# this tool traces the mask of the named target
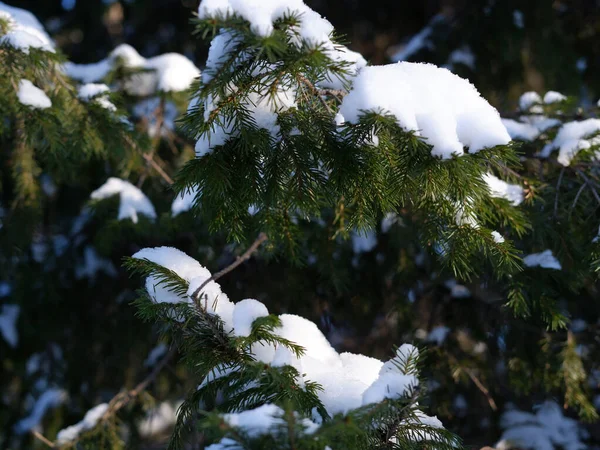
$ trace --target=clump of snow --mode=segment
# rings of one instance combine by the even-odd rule
[[[111,260],[99,256],[94,248],[88,245],[84,248],[83,263],[78,264],[75,269],[75,275],[77,279],[88,278],[95,279],[100,271],[111,277],[117,277],[117,271]]]
[[[197,187],[192,189],[186,190],[177,195],[173,202],[171,206],[171,211],[173,218],[181,213],[188,211],[193,207],[198,191]]]
[[[283,431],[278,430],[285,423],[283,419],[284,411],[279,407],[273,404],[266,404],[254,409],[235,413],[223,414],[223,419],[229,426],[237,428],[244,432],[250,438],[256,438],[262,435],[269,434],[273,435]],[[225,437],[219,443],[208,446],[205,450],[231,450],[240,448],[232,439]],[[307,419],[302,419],[300,423],[304,429],[304,433],[311,434],[318,430],[319,425]]]
[[[347,353],[340,354],[334,349],[315,323],[296,315],[284,314],[279,316],[281,326],[274,330],[276,334],[301,346],[304,350],[303,355],[296,357],[286,346],[254,345],[250,349],[256,359],[274,367],[290,365],[300,373],[298,382],[301,387],[307,380],[319,383],[323,388],[317,395],[330,414],[342,413],[385,398],[397,398],[408,393],[411,388],[419,384],[411,362],[419,355],[415,347],[405,344],[398,349],[395,357],[384,364],[379,360],[362,355]],[[151,249],[143,249],[132,257],[151,261],[173,271],[189,283],[188,295],[180,296],[167,290],[152,277],[146,280],[146,289],[156,301],[174,303],[191,301],[189,297],[193,291],[212,275],[194,259],[176,249],[163,247]],[[256,300],[244,300],[234,305],[220,289],[218,284],[212,281],[202,291],[208,295],[207,301],[202,303],[210,314],[218,314],[225,323],[225,329],[235,336],[248,336],[254,319],[268,315],[267,306]],[[214,369],[201,384],[202,387],[236,368],[229,367]],[[242,426],[247,416],[230,415],[231,425]],[[264,416],[256,413],[251,420],[267,421]],[[429,420],[428,416],[423,416],[423,421]]]
[[[550,269],[561,270],[562,268],[560,263],[549,249],[542,252],[528,255],[523,258],[523,262],[526,266],[531,267],[540,267]]]
[[[20,311],[20,305],[5,304],[0,307],[0,333],[6,342],[13,348],[17,346],[18,342],[18,336],[16,326]]]
[[[88,83],[79,88],[78,96],[82,101],[87,102],[93,101],[97,104],[114,113],[117,109],[115,105],[108,100],[107,93],[110,92],[110,88],[106,84]]]
[[[509,410],[503,413],[500,424],[504,431],[500,441],[495,446],[498,450],[513,448],[520,448],[524,450],[553,450],[558,447],[567,450],[582,450],[587,447],[580,440],[584,432],[579,426],[576,420],[564,416],[559,405],[552,401],[547,401],[538,408],[535,414],[525,412],[515,409]]]
[[[567,97],[561,93],[554,91],[548,91],[544,96],[543,100],[545,104],[550,104],[554,103],[561,102],[567,99]]]
[[[503,124],[506,128],[511,138],[514,139],[526,141],[532,141],[538,137],[541,131],[536,127],[528,123],[524,123],[511,119],[507,119],[503,118],[502,121]]]
[[[155,347],[151,350],[144,362],[144,367],[151,367],[155,366],[159,359],[163,357],[167,352],[168,348],[166,344],[160,343]]]
[[[600,146],[600,119],[591,118],[581,121],[574,121],[563,124],[553,141],[545,146],[539,154],[543,157],[548,157],[554,149],[559,149],[558,162],[564,166],[569,166],[572,160],[579,151],[595,147]]]
[[[490,173],[482,175],[484,180],[488,186],[490,193],[493,197],[502,198],[506,199],[515,206],[517,206],[523,202],[524,198],[524,191],[521,186],[507,183]]]
[[[524,28],[524,15],[522,11],[518,10],[514,10],[513,13],[513,23],[517,28],[522,29]]]
[[[377,245],[377,236],[375,232],[369,231],[361,234],[354,232],[351,236],[353,252],[356,254],[364,253],[372,251]]]
[[[521,111],[541,112],[540,107],[542,103],[542,99],[538,93],[533,91],[529,91],[522,94],[519,100],[519,107]]]
[[[161,402],[157,407],[152,409],[146,413],[146,417],[138,424],[138,429],[141,436],[147,438],[164,432],[173,426],[174,426],[177,420],[177,411],[180,403],[174,404],[170,402]]]
[[[498,232],[496,231],[492,231],[491,234],[495,243],[503,243],[505,242],[505,238]]]
[[[253,299],[247,299],[236,303],[233,312],[233,321],[234,333],[238,336],[246,337],[250,335],[252,328],[252,324],[254,320],[261,317],[265,317],[269,315],[268,310],[263,303]]]
[[[83,420],[74,425],[68,427],[59,431],[57,435],[57,441],[60,445],[64,445],[76,440],[79,435],[85,431],[93,429],[98,423],[109,408],[107,402],[96,406],[88,411],[84,416]]]
[[[156,219],[156,213],[154,207],[148,198],[144,195],[142,191],[127,181],[118,178],[110,177],[104,185],[91,193],[91,198],[95,200],[100,200],[108,198],[118,194],[120,197],[120,203],[118,216],[118,220],[127,219],[131,219],[134,223],[138,223],[138,214],[142,214],[149,218]]]
[[[45,109],[52,106],[52,102],[43,91],[34,85],[30,80],[22,79],[19,83],[19,88],[17,94],[19,100],[22,104],[35,109]]]
[[[456,64],[462,64],[475,71],[475,56],[469,46],[463,46],[451,52],[448,59],[448,65],[453,66]]]
[[[37,398],[28,416],[16,423],[14,429],[17,434],[23,434],[38,428],[40,423],[48,409],[54,408],[59,406],[65,402],[67,398],[67,394],[64,390],[56,388],[52,388],[46,390]]]
[[[444,283],[447,288],[450,289],[450,293],[453,298],[467,298],[471,296],[471,292],[467,287],[463,285],[458,283],[455,279],[449,279]]]
[[[394,115],[399,126],[420,136],[433,146],[432,155],[447,159],[464,153],[464,147],[469,147],[469,151],[474,153],[484,148],[508,144],[510,137],[504,126],[496,109],[483,99],[472,84],[447,70],[430,64],[421,64],[402,62],[396,64],[363,68],[356,77],[351,91],[344,99],[340,108],[340,112],[348,123],[356,123],[364,111],[386,112]]]
[[[148,96],[156,92],[175,92],[187,90],[200,73],[199,69],[185,56],[175,53],[169,53],[145,59],[131,45],[123,44],[113,50],[107,58],[96,63],[90,64],[75,64],[68,61],[64,67],[67,74],[71,77],[86,83],[97,82],[106,77],[111,70],[121,65],[129,69],[140,69],[139,73],[132,74],[124,83],[124,89],[128,94],[138,96]]]
[[[439,346],[443,344],[451,330],[445,326],[435,326],[429,333],[427,337],[427,342],[435,342]]]
[[[5,20],[8,24],[8,32],[0,37],[0,43],[6,44],[28,54],[31,48],[49,52],[54,52],[54,44],[46,32],[41,24],[33,14],[26,10],[10,6],[0,1],[0,20]]]

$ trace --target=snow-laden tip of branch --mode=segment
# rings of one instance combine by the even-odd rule
[[[189,88],[195,78],[200,75],[200,70],[186,57],[177,53],[169,53],[149,58],[143,58],[131,45],[123,44],[114,49],[107,58],[92,64],[75,64],[68,61],[64,66],[66,73],[72,78],[88,83],[100,81],[113,69],[119,64],[131,69],[139,69],[144,72],[133,74],[125,81],[124,88],[127,93],[138,96],[148,96],[158,91],[163,92],[176,92],[183,91]]]
[[[57,443],[60,445],[64,445],[74,441],[79,437],[79,435],[85,431],[93,429],[97,424],[109,408],[108,403],[102,403],[89,410],[81,421],[74,425],[68,427],[59,431],[57,435]]]
[[[342,102],[340,112],[347,122],[356,123],[364,111],[384,112],[394,115],[399,126],[420,136],[433,146],[432,155],[447,159],[464,153],[464,147],[469,147],[469,152],[474,153],[484,148],[508,144],[510,137],[497,112],[487,101],[483,99],[472,84],[447,70],[430,64],[421,64],[402,62],[390,65],[367,67],[361,70],[354,80],[352,89]]]
[[[23,52],[28,54],[31,48],[54,53],[54,44],[36,17],[28,11],[23,9],[9,6],[0,1],[0,20],[5,20],[8,24],[8,32],[0,37],[0,43],[6,44]]]
[[[317,394],[330,415],[342,413],[385,398],[399,398],[409,393],[411,388],[418,385],[414,363],[419,351],[414,347],[405,343],[398,350],[396,356],[386,363],[366,356],[348,353],[339,354],[331,345],[315,323],[296,315],[284,314],[279,316],[281,324],[274,332],[281,337],[301,346],[304,350],[303,355],[297,356],[284,346],[254,345],[250,350],[257,361],[277,367],[289,364],[300,372],[300,384],[310,381],[320,384],[324,389]],[[191,302],[192,293],[212,276],[210,272],[193,259],[175,248],[143,249],[132,257],[147,260],[171,270],[190,284],[185,297],[169,291],[157,284],[157,279],[149,277],[146,283],[146,289],[155,300],[161,302]],[[267,307],[257,300],[247,299],[234,304],[224,294],[217,283],[211,281],[202,288],[200,301],[209,314],[218,314],[225,324],[225,330],[236,336],[248,336],[256,319],[270,314]],[[202,386],[234,369],[228,368],[221,371],[214,371],[202,382]],[[202,300],[204,294],[208,297],[207,301]]]
[[[17,434],[22,434],[38,428],[44,416],[49,409],[57,407],[64,403],[67,399],[67,394],[64,390],[56,388],[52,388],[43,392],[36,400],[28,416],[16,423],[14,429]]]
[[[17,93],[18,98],[21,104],[28,106],[35,109],[45,109],[52,106],[52,102],[44,92],[33,84],[31,81],[22,78],[19,83],[19,89]]]
[[[517,206],[523,202],[524,198],[524,190],[520,185],[510,184],[489,173],[483,175],[483,178],[487,185],[490,191],[490,194],[494,197],[507,199],[513,206]]]
[[[115,112],[117,109],[115,105],[109,100],[107,95],[110,91],[110,88],[104,84],[88,83],[79,87],[78,96],[79,99],[85,102],[93,101],[95,103],[112,112]]]
[[[523,263],[528,267],[539,267],[549,269],[561,270],[562,268],[560,263],[549,249],[542,252],[528,255],[523,258]]]
[[[131,219],[134,223],[138,223],[138,214],[142,214],[152,219],[156,219],[156,213],[154,207],[146,195],[139,189],[127,181],[118,178],[110,177],[103,186],[92,192],[91,198],[95,200],[101,200],[119,194],[120,198],[120,203],[118,216],[118,220],[127,219]]]
[[[576,121],[565,123],[559,130],[554,140],[545,146],[539,154],[543,157],[549,157],[553,150],[558,149],[559,153],[557,161],[564,166],[569,166],[576,154],[580,151],[600,146],[600,119],[591,118],[581,121]]]
[[[552,91],[548,91],[544,96],[543,100],[545,104],[550,104],[554,103],[561,102],[567,99],[567,97],[561,93],[560,92]]]

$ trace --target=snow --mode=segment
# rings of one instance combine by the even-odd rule
[[[68,427],[59,431],[57,435],[57,443],[60,445],[65,445],[77,439],[78,436],[85,431],[93,429],[101,419],[110,406],[106,403],[102,403],[89,410],[84,416],[83,420],[74,425]]]
[[[569,166],[572,160],[579,151],[600,145],[600,136],[593,136],[600,133],[600,119],[592,118],[581,121],[574,121],[566,123],[562,125],[553,141],[545,146],[539,154],[543,157],[549,157],[553,150],[558,149],[559,151],[558,162],[564,166]]]
[[[36,400],[28,416],[16,423],[14,429],[17,434],[23,434],[38,428],[47,410],[53,408],[57,407],[64,403],[67,399],[67,395],[64,390],[56,388],[51,388],[43,392]]]
[[[475,56],[469,46],[463,46],[451,52],[449,56],[448,62],[452,67],[456,64],[462,64],[466,66],[472,70],[475,70]]]
[[[372,231],[368,231],[363,234],[361,234],[354,232],[351,236],[353,252],[356,254],[364,253],[372,251],[377,245],[377,237],[376,233]]]
[[[93,101],[95,103],[112,112],[115,112],[117,109],[115,105],[111,102],[109,100],[106,94],[110,92],[110,88],[104,84],[88,83],[80,86],[78,96],[82,101],[87,102]]]
[[[120,203],[118,215],[118,220],[131,219],[134,223],[138,223],[138,214],[142,214],[149,218],[156,219],[156,213],[154,207],[148,198],[144,195],[142,191],[127,181],[118,178],[110,177],[105,184],[91,193],[91,198],[95,200],[100,200],[108,198],[118,194],[120,197]]]
[[[472,84],[447,70],[430,64],[422,64],[402,62],[396,64],[363,68],[356,77],[351,91],[344,99],[340,108],[340,112],[347,122],[356,123],[364,111],[386,112],[394,115],[399,126],[420,136],[433,146],[432,155],[447,159],[464,153],[464,146],[469,147],[470,152],[474,153],[484,148],[508,144],[510,137],[504,126],[496,109],[483,99]]]
[[[20,311],[20,305],[5,304],[0,307],[0,333],[6,342],[14,349],[18,343],[18,337],[16,325]]]
[[[509,201],[512,205],[517,206],[523,202],[524,198],[524,190],[521,186],[507,183],[490,173],[483,174],[483,178],[487,185],[492,196],[498,198],[503,198]]]
[[[454,279],[450,279],[444,283],[446,287],[450,290],[451,297],[456,298],[466,298],[471,297],[471,293],[469,289],[465,286],[459,283]]]
[[[287,347],[280,345],[276,347],[258,342],[249,349],[255,359],[273,367],[292,366],[298,371],[298,383],[301,388],[307,380],[316,382],[324,388],[317,393],[329,414],[343,413],[383,398],[397,398],[406,394],[409,389],[418,385],[416,375],[407,364],[407,358],[418,356],[418,350],[412,345],[404,344],[398,349],[394,358],[384,364],[379,360],[362,355],[347,353],[340,354],[334,349],[315,323],[297,315],[283,314],[279,316],[281,324],[274,332],[279,336],[300,345],[305,351],[298,358]],[[149,276],[146,282],[146,289],[158,302],[190,302],[189,295],[207,279],[211,276],[210,272],[184,253],[173,248],[162,247],[150,249],[143,249],[132,257],[148,260],[172,270],[189,283],[187,295],[182,297],[167,291],[161,286],[156,286],[156,280]],[[202,302],[210,314],[218,314],[225,323],[225,331],[231,330],[232,335],[241,337],[250,335],[253,320],[269,314],[266,306],[257,300],[247,299],[233,304],[221,290],[218,284],[212,281],[202,290],[209,298]],[[277,409],[267,408],[253,412],[248,416],[243,413],[226,416],[232,425],[243,427],[250,426],[257,431],[263,425],[262,429],[269,430],[276,421]],[[237,368],[231,367],[217,367],[201,383],[202,387]],[[428,420],[427,416],[423,416],[423,420]]]
[[[124,83],[124,89],[128,94],[138,96],[148,96],[156,92],[175,92],[187,90],[195,79],[200,75],[199,69],[185,56],[175,53],[169,53],[149,58],[143,58],[132,46],[125,44],[121,44],[113,50],[107,58],[96,63],[88,64],[76,64],[68,62],[63,66],[68,76],[86,83],[97,82],[106,77],[110,71],[121,65],[130,69],[140,69],[140,73],[132,74]]]
[[[568,450],[582,450],[587,447],[579,440],[584,430],[580,430],[577,421],[563,416],[560,406],[552,401],[547,401],[538,408],[535,414],[525,412],[514,409],[504,412],[501,418],[501,426],[504,430],[500,441],[495,445],[498,450],[512,448],[516,446],[525,450],[554,450],[556,446]]]
[[[519,107],[521,111],[529,111],[533,107],[542,104],[542,99],[539,94],[533,91],[528,91],[521,95],[519,102]],[[536,111],[531,110],[534,112]]]
[[[41,24],[33,14],[26,10],[20,8],[12,7],[0,1],[0,20],[8,21],[9,29],[5,35],[0,36],[0,43],[6,44],[27,54],[32,48],[48,52],[54,52],[54,44],[46,32]]]
[[[117,277],[117,271],[111,260],[99,256],[94,248],[88,245],[84,248],[83,263],[79,264],[75,267],[75,275],[77,279],[87,278],[94,279],[96,278],[99,272],[103,272],[108,276],[113,277]]]
[[[522,29],[524,28],[524,15],[522,11],[518,10],[514,10],[513,13],[513,23],[517,28]]]
[[[503,124],[506,128],[512,140],[513,139],[528,141],[532,141],[538,137],[541,131],[536,127],[528,123],[524,123],[511,119],[507,119],[503,118],[502,121]]]
[[[443,344],[451,330],[445,326],[435,326],[429,333],[427,337],[427,342],[435,342],[439,346]]]
[[[433,50],[434,44],[430,38],[434,27],[445,20],[444,15],[438,14],[432,18],[428,25],[423,28],[420,32],[411,37],[409,41],[403,46],[401,50],[392,55],[390,59],[395,62],[405,61],[409,59],[415,54],[423,49]]]
[[[548,269],[552,269],[561,270],[562,268],[560,263],[549,249],[542,252],[528,255],[523,258],[523,262],[526,266],[531,267],[540,267]]]
[[[496,231],[492,231],[491,234],[494,240],[494,242],[500,244],[505,242],[505,238],[498,232]]]
[[[233,312],[233,326],[235,335],[245,337],[250,335],[252,328],[252,324],[257,318],[269,316],[268,310],[263,303],[253,299],[247,299],[236,303]]]
[[[171,206],[171,211],[173,218],[181,213],[188,211],[193,207],[195,199],[198,193],[199,192],[197,188],[191,188],[193,189],[186,190],[177,195],[173,202]]]
[[[163,433],[175,425],[177,418],[177,411],[180,403],[174,404],[170,402],[161,402],[157,407],[152,409],[146,413],[146,417],[138,424],[138,431],[142,437],[146,438]]]
[[[144,363],[144,367],[154,367],[161,357],[162,358],[167,352],[168,348],[166,344],[160,343],[150,351]]]
[[[564,95],[558,92],[554,91],[547,91],[545,95],[543,100],[545,104],[550,104],[554,103],[561,102],[567,99],[568,98]]]
[[[17,94],[19,101],[24,105],[29,106],[35,109],[45,109],[52,106],[51,100],[47,96],[42,90],[35,86],[29,80],[23,79],[19,81],[19,88]]]

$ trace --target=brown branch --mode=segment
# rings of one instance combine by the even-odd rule
[[[35,430],[31,430],[31,434],[37,439],[46,445],[47,447],[52,448],[56,448],[56,445],[39,432]]]
[[[171,185],[175,182],[173,180],[155,160],[154,161],[153,155],[149,154],[143,154],[143,158],[154,168],[169,185]]]
[[[238,256],[234,262],[220,271],[214,274],[209,278],[204,281],[193,293],[191,297],[194,302],[197,303],[199,299],[198,297],[202,290],[209,282],[214,281],[218,279],[232,271],[245,261],[249,259],[252,255],[260,246],[264,242],[268,239],[267,235],[261,232],[259,235],[249,248],[240,256]]]
[[[484,395],[493,411],[497,411],[498,408],[493,398],[490,394],[489,391],[478,378],[473,372],[472,369],[466,368],[461,368],[469,377],[472,381],[477,387]]]

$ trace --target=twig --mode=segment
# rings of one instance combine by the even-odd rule
[[[559,177],[557,182],[555,199],[554,206],[553,218],[557,218],[558,203],[559,195],[559,191],[564,173],[565,172],[565,168],[563,167],[560,172]]]
[[[600,196],[597,191],[595,187],[595,183],[594,183],[586,176],[584,172],[578,169],[577,172],[584,180],[586,184],[587,184],[598,203],[600,204]]]
[[[154,160],[153,155],[149,154],[143,154],[143,158],[155,169],[168,184],[172,185],[174,182],[172,178],[166,173],[158,163]]]
[[[56,448],[55,444],[44,436],[39,432],[35,430],[31,430],[31,434],[37,439],[43,443],[50,448]]]
[[[174,356],[176,352],[176,347],[173,347],[144,379],[132,389],[124,393],[120,393],[114,396],[109,403],[109,407],[102,417],[101,421],[106,421],[112,416],[140,394],[154,381],[160,372]]]
[[[467,368],[461,368],[469,377],[478,388],[484,395],[493,411],[497,411],[498,408],[494,400],[490,394],[489,391],[478,378],[471,369]]]
[[[203,288],[210,282],[218,279],[232,271],[241,264],[245,261],[249,259],[255,251],[259,248],[262,243],[268,239],[266,234],[261,232],[259,235],[249,248],[240,256],[238,256],[234,262],[220,271],[214,274],[209,278],[204,281],[193,293],[191,297],[195,301],[193,302],[198,302],[198,297]]]

